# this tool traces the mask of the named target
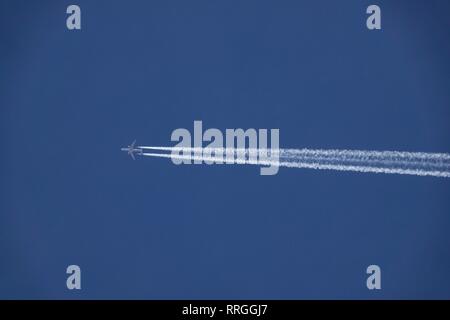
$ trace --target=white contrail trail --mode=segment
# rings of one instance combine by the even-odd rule
[[[256,152],[267,151],[278,153],[302,155],[319,155],[328,156],[340,154],[341,155],[354,156],[358,155],[366,157],[377,157],[375,156],[383,157],[412,158],[412,157],[426,159],[441,159],[450,160],[450,154],[446,153],[434,153],[414,152],[392,151],[377,151],[357,150],[335,149],[309,149],[305,148],[301,149],[259,149],[241,148],[243,149],[235,148],[217,148],[173,147],[151,146],[138,146],[137,148],[150,150],[173,151],[196,152],[201,152],[207,150],[218,151],[218,152],[227,150],[234,151]]]
[[[345,171],[399,174],[442,177],[450,177],[450,154],[444,153],[434,153],[387,151],[341,150],[299,149],[250,149],[204,148],[163,147],[143,146],[138,146],[142,149],[164,151],[182,151],[183,155],[166,153],[143,153],[144,156],[168,158],[182,160],[193,160],[214,162],[222,161],[229,163],[224,155],[232,154],[233,158],[231,163],[296,168],[302,168]],[[250,156],[259,154],[267,152],[277,156],[279,160],[265,157],[259,158]],[[202,154],[207,151],[207,155]]]

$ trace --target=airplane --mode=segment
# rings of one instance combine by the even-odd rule
[[[139,155],[141,155],[143,154],[143,150],[140,148],[135,148],[136,139],[135,141],[134,139],[133,143],[126,148],[121,148],[121,151],[126,151],[135,161],[135,153]]]

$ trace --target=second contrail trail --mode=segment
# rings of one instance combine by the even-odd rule
[[[163,151],[172,153],[143,152],[142,155],[152,157],[160,157],[180,160],[203,161],[215,162],[222,161],[226,163],[231,162],[224,156],[232,154],[231,163],[269,166],[274,165],[281,167],[347,171],[370,173],[402,174],[419,176],[450,177],[450,154],[444,153],[407,152],[397,151],[380,151],[320,149],[247,149],[213,148],[191,148],[148,146],[139,146],[138,148],[146,150]],[[264,154],[266,152],[272,153],[277,159],[263,157],[259,159],[256,155]]]

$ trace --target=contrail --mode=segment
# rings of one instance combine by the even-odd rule
[[[146,156],[185,160],[194,160],[214,162],[221,161],[230,163],[226,156],[231,154],[231,163],[296,168],[304,168],[324,170],[330,170],[395,174],[402,174],[422,176],[450,177],[450,154],[444,153],[435,153],[388,151],[345,150],[301,149],[241,149],[219,148],[195,148],[138,146],[142,149],[159,151],[182,152],[182,154],[158,153],[142,153]],[[268,154],[278,159],[268,156]]]

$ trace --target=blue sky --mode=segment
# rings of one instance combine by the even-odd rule
[[[170,134],[175,128],[193,129],[193,120],[202,120],[204,128],[279,128],[281,147],[334,148],[436,152],[450,152],[450,61],[449,1],[376,1],[382,11],[382,30],[370,31],[365,26],[369,1],[118,1],[81,1],[82,30],[68,31],[65,24],[68,1],[2,1],[0,7],[0,113],[2,152],[0,163],[0,298],[251,299],[309,299],[450,298],[450,235],[450,180],[439,178],[290,169],[282,168],[276,176],[259,176],[259,168],[251,166],[174,165],[170,160],[146,158],[133,161],[119,149],[135,140],[144,145],[172,145]],[[366,290],[366,266],[377,263],[382,268],[382,291]],[[82,269],[82,291],[69,291],[66,287],[66,266],[77,263]]]

